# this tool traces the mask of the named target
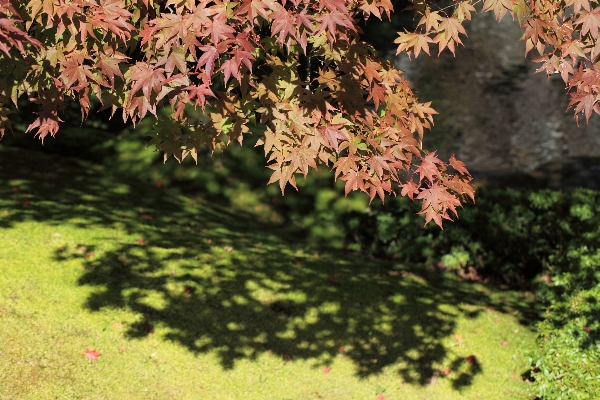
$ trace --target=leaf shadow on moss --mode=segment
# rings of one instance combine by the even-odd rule
[[[353,362],[357,376],[366,378],[392,367],[406,383],[423,385],[430,384],[440,364],[458,365],[465,360],[442,342],[456,331],[456,315],[449,306],[470,318],[475,318],[492,304],[498,312],[520,311],[525,316],[531,304],[513,299],[497,302],[486,292],[469,285],[458,285],[455,276],[415,267],[409,269],[390,262],[366,259],[350,253],[321,251],[317,254],[279,228],[254,222],[251,217],[194,199],[172,196],[159,189],[116,180],[105,175],[102,169],[67,158],[52,158],[4,149],[0,158],[0,177],[9,183],[0,188],[7,211],[0,219],[0,227],[7,228],[26,219],[59,225],[67,223],[90,229],[95,226],[115,229],[115,234],[103,238],[107,248],[95,248],[90,244],[55,249],[55,260],[79,259],[85,267],[78,284],[96,288],[85,305],[90,310],[129,309],[141,318],[127,327],[125,335],[133,339],[158,334],[162,339],[178,343],[194,353],[214,352],[225,370],[233,368],[238,360],[253,359],[268,351],[286,360],[314,360],[315,367],[328,365],[335,357],[345,357]],[[483,365],[466,371],[452,382],[455,390],[470,385],[475,376],[482,373]],[[27,206],[21,204],[24,199],[30,200]],[[524,318],[523,325],[533,322]]]

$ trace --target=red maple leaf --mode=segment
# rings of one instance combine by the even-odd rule
[[[348,28],[355,30],[353,24],[348,20],[347,16],[337,11],[333,11],[329,13],[323,14],[322,13],[319,19],[321,23],[316,29],[317,33],[326,30],[331,41],[335,41],[337,30],[336,24]]]
[[[221,39],[230,39],[234,38],[235,29],[227,24],[227,19],[223,16],[219,15],[219,16],[207,20],[205,24],[206,33],[211,36],[212,42],[215,45],[217,45]]]
[[[404,196],[408,196],[413,201],[415,194],[416,196],[419,192],[419,188],[417,184],[413,181],[411,180],[401,185],[402,187],[401,195]]]
[[[421,163],[416,170],[417,173],[419,173],[421,182],[425,177],[432,183],[434,182],[434,178],[438,176],[439,172],[439,168],[438,165],[442,164],[441,160],[436,157],[435,150],[425,157],[421,158]]]
[[[255,19],[259,16],[268,21],[268,5],[262,0],[243,0],[241,5],[235,14],[240,15],[247,14],[249,20],[255,23]]]
[[[329,374],[331,368],[330,367],[326,367],[324,368],[323,369],[323,373],[325,374]]]
[[[477,363],[477,359],[475,355],[470,355],[465,358],[465,361],[472,365],[476,364]]]
[[[274,20],[271,27],[271,36],[273,37],[277,34],[279,34],[278,43],[283,46],[288,35],[295,35],[295,19],[292,15],[291,11],[287,10],[277,3],[273,4],[278,10],[273,12],[268,16]]]
[[[204,52],[198,61],[196,68],[198,70],[203,66],[206,73],[206,76],[210,78],[212,76],[214,68],[215,60],[218,59],[219,53],[215,46],[203,46],[199,48]]]
[[[99,356],[101,356],[101,353],[97,352],[95,349],[91,350],[90,351],[87,347],[84,352],[84,355],[86,359],[91,360],[98,360]]]
[[[470,175],[467,169],[466,168],[464,163],[459,160],[456,159],[454,155],[453,154],[450,158],[450,165],[457,171],[461,174],[466,175]]]

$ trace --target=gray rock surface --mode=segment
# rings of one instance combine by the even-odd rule
[[[532,51],[529,58],[524,57],[525,49],[524,42],[518,41],[524,30],[508,16],[499,24],[491,13],[477,15],[465,25],[469,36],[463,40],[465,47],[459,47],[455,58],[447,50],[439,57],[435,56],[438,46],[432,46],[432,56],[422,55],[410,61],[406,55],[394,56],[394,50],[390,55],[418,91],[421,101],[433,100],[433,107],[441,114],[436,116],[434,129],[426,135],[425,148],[438,150],[445,158],[454,153],[476,174],[515,172],[531,172],[546,164],[560,163],[575,157],[600,156],[600,116],[595,114],[587,125],[581,116],[577,127],[572,110],[566,112],[569,99],[562,79],[557,75],[548,80],[545,73],[533,74],[539,65],[531,61],[538,54]]]

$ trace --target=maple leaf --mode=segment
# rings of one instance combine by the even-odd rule
[[[41,110],[36,113],[38,116],[35,121],[30,124],[26,129],[26,133],[34,129],[38,129],[35,135],[39,137],[43,141],[45,137],[49,134],[53,136],[59,131],[59,122],[63,122],[58,116],[57,106],[60,104],[60,100],[54,100],[46,98],[33,98],[29,100],[41,105]]]
[[[334,124],[326,126],[320,128],[321,133],[323,134],[332,148],[339,154],[339,144],[338,140],[348,140],[347,136],[344,132],[340,130],[345,124]]]
[[[564,5],[568,6],[574,5],[574,12],[575,14],[579,14],[582,8],[583,9],[587,11],[590,11],[590,1],[588,0],[566,0]]]
[[[222,62],[220,70],[223,71],[224,77],[224,85],[226,86],[230,76],[232,76],[241,82],[241,72],[239,69],[239,64],[233,59],[229,59]]]
[[[589,12],[587,11],[582,12],[579,18],[574,22],[577,24],[582,24],[581,29],[581,35],[585,35],[588,33],[596,40],[598,37],[598,30],[600,27],[600,7],[598,7]]]
[[[380,63],[371,61],[372,60],[367,60],[367,62],[365,66],[364,67],[365,75],[369,84],[371,84],[374,79],[380,82],[382,78],[379,72],[379,71],[382,67]]]
[[[77,61],[77,57],[69,57],[60,63],[64,68],[59,78],[63,80],[65,84],[67,89],[69,89],[77,84],[77,86],[84,86],[88,84],[88,78],[95,82],[96,80],[89,66],[85,65],[78,60]]]
[[[215,46],[203,46],[199,48],[204,52],[198,61],[196,69],[198,70],[202,67],[204,67],[205,73],[209,78],[209,82],[212,75],[214,67],[215,61],[219,56],[219,52]]]
[[[381,13],[375,2],[371,3],[367,1],[363,1],[360,6],[360,9],[363,10],[365,21],[368,20],[368,19],[371,14],[375,15],[378,19],[382,19]]]
[[[463,34],[466,35],[466,31],[457,17],[445,18],[440,24],[439,29],[441,33],[436,36],[433,40],[434,43],[438,43],[439,49],[438,55],[447,47],[455,55],[455,50],[454,43],[462,44],[462,41],[460,39],[459,34]]]
[[[475,355],[470,355],[466,357],[465,358],[465,362],[466,360],[469,364],[474,365],[478,363],[478,361]]]
[[[414,181],[410,180],[409,181],[401,185],[402,189],[401,194],[403,196],[408,196],[413,201],[415,194],[416,196],[419,192],[419,187]]]
[[[279,35],[278,40],[279,45],[282,46],[285,42],[289,34],[290,35],[294,35],[295,31],[295,19],[292,15],[291,11],[284,8],[279,4],[277,3],[273,5],[275,6],[275,10],[268,17],[274,20],[271,26],[271,36]]]
[[[331,369],[330,367],[324,367],[323,369],[323,373],[325,374],[329,374],[329,373]]]
[[[221,39],[230,39],[235,38],[233,34],[235,30],[232,26],[228,25],[226,17],[220,15],[216,17],[207,20],[204,26],[207,34],[211,36],[212,44],[216,46]]]
[[[574,112],[577,121],[579,112],[584,111],[586,120],[587,123],[594,110],[596,113],[600,113],[600,107],[597,102],[597,95],[592,93],[585,93],[585,92],[581,94],[577,93],[572,94],[572,98],[569,104],[569,108],[570,107],[576,104]]]
[[[257,17],[260,16],[265,20],[269,19],[268,13],[269,7],[263,0],[243,0],[241,6],[236,10],[236,15],[248,14],[248,19],[254,23],[256,23]]]
[[[315,32],[327,31],[327,33],[331,41],[335,42],[337,30],[337,25],[355,30],[354,26],[347,18],[344,14],[342,14],[336,10],[329,13],[321,14],[319,20],[320,24],[315,30]]]
[[[339,178],[346,181],[345,188],[345,196],[351,191],[360,189],[361,191],[366,192],[365,181],[370,178],[368,174],[363,171],[358,171],[352,170],[347,172],[345,175]]]
[[[418,24],[418,26],[425,25],[426,32],[429,32],[430,30],[437,31],[439,26],[439,23],[445,19],[437,12],[432,12],[428,9],[427,9]]]
[[[10,59],[10,48],[14,46],[23,54],[27,53],[24,45],[29,44],[40,50],[43,46],[40,41],[30,36],[25,32],[13,25],[21,20],[14,18],[8,18],[4,13],[0,12],[0,48]]]
[[[451,166],[457,171],[461,174],[470,176],[470,174],[466,168],[465,164],[459,160],[456,159],[454,155],[452,155],[449,161]]]
[[[510,0],[485,0],[483,5],[482,12],[494,11],[497,21],[500,21],[505,15],[508,11],[513,12],[513,7],[514,3]]]
[[[84,352],[84,355],[86,359],[91,360],[98,360],[99,356],[101,356],[101,353],[97,352],[95,349],[91,350],[90,351],[87,347]]]
[[[164,72],[164,68],[156,68],[144,62],[138,62],[130,69],[131,75],[130,79],[135,83],[132,86],[131,93],[134,94],[141,89],[144,96],[149,102],[152,91],[159,93],[161,89],[162,85],[165,80]]]
[[[189,86],[182,90],[188,91],[189,100],[192,100],[196,99],[195,106],[199,104],[201,105],[203,112],[205,107],[206,101],[206,96],[210,96],[216,98],[216,96],[210,88],[205,84],[201,84],[203,85]]]
[[[421,182],[425,178],[432,183],[436,180],[439,173],[439,169],[438,165],[442,165],[442,161],[435,156],[435,150],[421,159],[421,163],[416,170],[417,173],[419,173]]]
[[[426,34],[421,34],[409,32],[398,32],[399,37],[394,40],[394,43],[398,43],[399,45],[397,49],[396,55],[400,54],[402,51],[406,51],[409,57],[413,51],[416,58],[418,56],[422,50],[428,55],[430,54],[429,43],[435,42]]]
[[[121,53],[116,52],[110,55],[104,53],[100,53],[96,63],[96,67],[100,69],[102,75],[108,78],[112,87],[114,87],[114,79],[115,75],[123,78],[123,75],[119,67],[119,64],[129,59],[130,58]]]
[[[439,184],[434,184],[431,188],[422,189],[416,199],[423,199],[422,210],[417,214],[425,214],[425,225],[432,220],[442,229],[442,218],[445,219],[452,220],[448,213],[449,209],[455,216],[459,215],[457,213],[456,207],[461,205],[460,201],[453,195],[448,192],[446,187]]]

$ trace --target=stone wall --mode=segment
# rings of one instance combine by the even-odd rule
[[[600,156],[600,116],[595,114],[587,125],[581,116],[578,127],[571,111],[566,112],[569,99],[562,79],[557,75],[548,80],[545,73],[533,74],[539,65],[524,57],[525,45],[519,39],[523,31],[516,22],[507,17],[499,24],[490,13],[476,15],[466,26],[469,37],[463,40],[465,47],[459,47],[455,58],[447,50],[440,57],[423,55],[410,61],[406,55],[394,56],[395,50],[391,50],[390,56],[395,58],[397,66],[403,70],[419,93],[421,101],[433,100],[433,107],[439,112],[434,129],[426,137],[425,148],[438,150],[445,158],[454,152],[473,172],[481,174],[532,171],[544,164],[563,161],[572,157]],[[437,45],[430,49],[436,53]],[[538,55],[533,50],[530,55]]]

